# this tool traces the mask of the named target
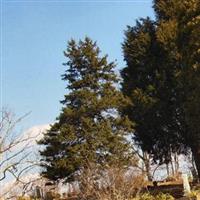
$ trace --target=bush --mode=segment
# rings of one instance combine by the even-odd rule
[[[16,200],[40,200],[35,198],[29,197],[27,197],[21,196],[16,198],[18,199]]]
[[[134,200],[153,200],[154,197],[149,193],[145,193],[141,195],[137,198]]]
[[[160,194],[154,196],[149,193],[145,193],[141,195],[134,199],[132,200],[174,200],[174,197],[170,196],[172,195],[160,193]]]
[[[174,197],[169,194],[165,194],[161,193],[157,195],[156,194],[155,200],[174,200]]]
[[[25,197],[17,197],[17,200],[29,200],[29,198]]]
[[[95,164],[93,167],[89,169],[84,171],[79,178],[80,187],[80,191],[78,195],[80,200],[86,200],[84,199],[91,200],[89,199],[94,200],[92,199],[99,200],[130,200],[137,195],[146,184],[144,177],[142,174],[137,174],[130,170],[118,168],[119,167],[108,167],[102,171],[101,169],[95,168]]]

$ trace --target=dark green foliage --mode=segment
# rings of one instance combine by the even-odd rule
[[[96,44],[88,38],[77,43],[72,39],[68,44],[67,50],[63,54],[69,59],[64,65],[68,67],[62,78],[67,84],[68,93],[62,102],[63,108],[56,122],[51,128],[40,143],[47,147],[41,152],[44,170],[43,175],[50,179],[55,180],[63,179],[68,180],[73,180],[76,174],[89,167],[92,162],[102,167],[106,165],[126,165],[129,159],[130,153],[129,145],[126,139],[126,135],[131,129],[132,124],[127,117],[120,117],[122,108],[127,104],[127,100],[123,96],[121,92],[115,88],[115,84],[117,84],[118,80],[114,72],[115,63],[108,63],[107,56],[100,57],[100,51]]]
[[[200,2],[197,0],[154,0],[154,7],[156,15],[156,20],[144,19],[137,21],[136,25],[132,27],[128,27],[125,33],[126,37],[123,46],[124,56],[127,66],[121,72],[123,79],[122,90],[124,94],[128,96],[132,102],[124,112],[129,115],[130,119],[136,123],[135,132],[135,138],[143,148],[154,155],[155,160],[159,160],[162,162],[169,162],[171,152],[186,153],[188,147],[192,149],[194,142],[200,151],[200,144],[199,140],[200,134],[200,127],[197,129],[200,119],[199,115],[200,103],[200,89],[198,84],[200,77],[199,71],[200,51],[200,35],[199,31],[200,25]]]
[[[126,38],[123,47],[125,61],[127,62],[127,67],[122,70],[121,74],[123,79],[122,90],[132,101],[132,105],[129,105],[125,111],[129,115],[130,119],[136,123],[134,138],[137,140],[142,147],[142,149],[154,155],[154,160],[158,160],[161,162],[169,162],[171,156],[171,152],[183,151],[180,135],[181,129],[177,118],[178,114],[176,92],[176,68],[171,68],[170,65],[173,61],[171,57],[169,58],[165,50],[157,37],[157,28],[155,22],[154,22],[148,18],[146,19],[142,19],[133,27],[128,27],[126,34]]]
[[[158,36],[162,45],[165,47],[168,57],[173,58],[174,62],[171,64],[171,68],[175,66],[178,69],[176,74],[177,86],[178,90],[177,95],[177,99],[179,103],[179,120],[181,117],[181,127],[186,130],[180,134],[184,139],[184,144],[191,148],[194,157],[200,179],[200,128],[199,124],[200,120],[199,114],[200,108],[200,89],[199,85],[200,77],[200,8],[200,0],[193,0],[189,1],[185,0],[178,0],[170,1],[156,0],[154,6],[158,14],[157,16],[158,26]]]

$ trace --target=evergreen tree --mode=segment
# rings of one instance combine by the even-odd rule
[[[178,69],[176,74],[177,86],[178,89],[177,96],[179,103],[179,115],[178,117],[183,131],[181,135],[184,139],[184,144],[188,146],[192,150],[195,161],[197,168],[199,177],[200,179],[200,128],[199,124],[200,120],[199,114],[200,108],[200,89],[199,85],[200,77],[200,34],[199,30],[200,26],[200,0],[193,0],[189,1],[185,0],[176,0],[174,1],[170,0],[166,1],[160,0],[155,0],[154,5],[157,14],[158,32],[158,37],[160,42],[164,46],[168,56],[174,60],[171,65],[171,68],[175,67]]]
[[[147,151],[154,156],[154,161],[158,160],[162,163],[167,163],[170,161],[172,152],[180,152],[183,150],[180,135],[180,128],[175,118],[178,112],[175,108],[177,103],[176,94],[176,85],[177,83],[175,79],[176,69],[171,68],[169,67],[171,62],[167,56],[166,52],[158,40],[156,26],[155,22],[148,18],[137,21],[136,26],[128,28],[126,32],[126,38],[123,45],[124,57],[127,64],[127,67],[122,70],[121,73],[123,79],[122,88],[123,93],[129,97],[132,102],[124,112],[129,115],[130,119],[136,123],[134,138],[141,146],[144,151]]]
[[[189,147],[193,151],[200,178],[200,154],[196,155],[200,150],[200,130],[199,126],[200,90],[198,83],[200,79],[199,68],[200,37],[199,33],[200,21],[200,4],[199,0],[154,0],[154,6],[156,17],[155,21],[148,19],[150,18],[139,20],[133,28],[129,26],[126,32],[126,37],[123,46],[124,56],[127,66],[121,72],[123,79],[122,90],[124,94],[128,96],[132,102],[124,112],[129,115],[130,119],[136,122],[135,133],[135,138],[143,148],[154,155],[154,159],[163,162],[169,162],[171,158],[171,153],[175,152],[182,153],[186,153]]]
[[[68,93],[62,102],[63,106],[62,110],[55,124],[51,128],[40,143],[45,145],[45,149],[41,152],[44,170],[42,174],[49,179],[54,180],[64,179],[68,181],[74,180],[76,175],[80,173],[85,169],[89,168],[91,163],[101,167],[112,164],[122,166],[126,166],[130,157],[129,143],[126,139],[126,135],[131,130],[132,124],[126,116],[120,117],[123,106],[127,104],[127,100],[125,99],[120,91],[116,89],[115,85],[119,82],[114,72],[115,63],[107,61],[107,56],[100,57],[100,51],[95,42],[88,38],[77,43],[73,40],[69,41],[67,49],[64,54],[68,60],[64,65],[69,67],[61,77],[67,84]]]

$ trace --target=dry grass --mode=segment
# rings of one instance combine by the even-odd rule
[[[142,174],[135,174],[134,171],[129,170],[125,169],[121,169],[116,167],[109,167],[105,170],[101,170],[94,167],[84,171],[84,172],[79,178],[80,184],[80,188],[79,199],[84,200],[123,200],[130,199],[136,196],[145,185],[146,183]]]

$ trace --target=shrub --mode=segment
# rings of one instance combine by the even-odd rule
[[[131,200],[174,200],[174,197],[170,196],[172,195],[160,193],[154,196],[152,194],[148,193],[145,193],[140,195],[136,198]]]
[[[138,194],[145,185],[146,183],[142,174],[140,175],[133,172],[131,170],[123,169],[116,167],[109,167],[103,170],[97,168],[96,169],[94,165],[93,168],[91,168],[86,171],[79,176],[80,190],[79,195],[79,199],[84,200],[84,199],[91,200],[89,199],[102,200],[130,200]]]
[[[174,200],[174,197],[169,194],[165,194],[161,193],[157,195],[156,194],[155,200]]]
[[[155,198],[149,193],[145,193],[141,195],[135,200],[152,200]]]

